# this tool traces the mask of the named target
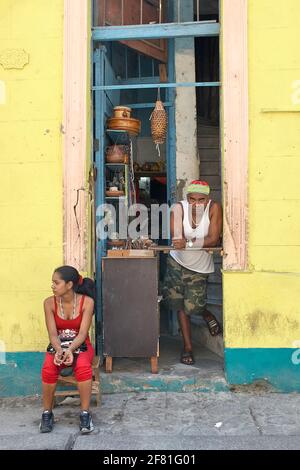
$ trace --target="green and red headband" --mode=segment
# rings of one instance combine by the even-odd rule
[[[210,188],[207,182],[203,181],[195,180],[191,182],[187,189],[187,194],[194,193],[199,193],[207,195],[209,195],[210,191]]]

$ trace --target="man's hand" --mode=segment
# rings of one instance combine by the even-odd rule
[[[174,248],[178,250],[186,248],[186,240],[184,239],[177,239],[173,238],[172,240],[172,244],[174,247]]]

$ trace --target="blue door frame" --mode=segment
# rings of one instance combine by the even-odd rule
[[[180,86],[220,86],[219,82],[175,84],[175,37],[200,36],[218,36],[220,29],[218,23],[208,23],[204,25],[199,22],[194,22],[192,26],[187,24],[170,24],[166,30],[165,25],[154,25],[134,26],[94,28],[93,35],[93,41],[107,41],[123,39],[145,39],[145,33],[151,37],[163,37],[168,39],[168,77],[169,83],[160,85],[166,88],[166,107],[168,111],[167,164],[167,192],[168,204],[172,205],[176,200],[176,134],[175,111],[175,87]],[[97,175],[95,192],[96,196],[96,208],[105,203],[104,171],[105,123],[107,114],[106,103],[106,93],[110,90],[117,90],[121,88],[147,88],[151,87],[158,88],[158,80],[148,83],[139,81],[134,83],[130,80],[117,84],[105,83],[106,48],[102,45],[94,48],[93,63],[93,86],[95,109],[95,120],[94,125],[95,137],[99,144],[97,149],[94,153],[95,164]],[[106,253],[105,241],[96,239],[96,281],[97,291],[96,314],[96,342],[98,355],[103,356],[102,313],[102,259]],[[137,105],[133,104],[131,108],[149,107],[153,104],[146,103]],[[111,30],[114,37],[104,34],[104,30]],[[96,225],[100,219],[96,210]],[[154,36],[149,35],[152,30]]]

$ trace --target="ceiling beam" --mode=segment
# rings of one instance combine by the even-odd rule
[[[95,27],[93,29],[93,40],[102,42],[106,41],[137,40],[167,38],[211,36],[218,36],[220,31],[220,24],[214,21],[206,21],[183,23],[168,23],[162,24],[140,25],[113,26]]]

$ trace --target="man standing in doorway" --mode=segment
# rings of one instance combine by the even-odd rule
[[[167,268],[163,292],[170,304],[170,308],[178,312],[178,317],[184,343],[184,347],[181,356],[181,362],[187,365],[194,364],[192,348],[190,315],[202,315],[207,324],[211,335],[215,336],[221,333],[221,327],[213,314],[206,309],[207,280],[210,273],[214,272],[213,256],[206,251],[200,251],[199,248],[215,247],[219,244],[222,231],[222,209],[220,204],[211,200],[209,196],[210,190],[208,182],[195,180],[187,187],[187,198],[173,206],[171,213],[171,230],[172,244],[176,250],[171,250],[167,260]],[[188,248],[198,248],[198,250],[188,250]]]

